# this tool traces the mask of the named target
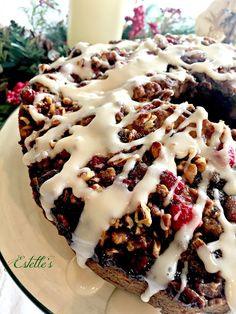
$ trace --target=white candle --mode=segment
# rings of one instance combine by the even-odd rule
[[[121,39],[124,22],[125,8],[127,0],[70,0],[69,8],[68,25],[68,46],[73,47],[77,42],[82,41],[92,43],[106,43],[112,40],[117,40]]]

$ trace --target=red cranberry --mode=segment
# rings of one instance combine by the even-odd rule
[[[34,100],[36,93],[35,91],[29,88],[27,88],[23,90],[21,94],[22,101],[29,104],[32,104]]]

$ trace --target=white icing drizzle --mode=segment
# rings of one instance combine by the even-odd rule
[[[188,267],[188,262],[184,262],[184,266],[182,270],[181,277],[181,284],[180,289],[176,296],[175,295],[175,299],[178,299],[179,298],[181,293],[183,292],[187,285],[187,281]]]
[[[47,157],[52,158],[65,149],[71,156],[59,173],[43,183],[40,189],[40,200],[48,219],[53,219],[51,212],[55,201],[62,193],[65,188],[72,188],[73,194],[85,201],[85,206],[74,234],[72,248],[76,251],[79,264],[83,266],[88,258],[93,255],[95,247],[99,240],[101,233],[109,228],[111,219],[120,218],[125,214],[134,212],[138,205],[147,203],[149,194],[154,191],[162,172],[167,169],[176,174],[175,158],[188,158],[187,163],[197,154],[207,159],[207,168],[198,189],[198,198],[193,208],[193,219],[176,233],[174,240],[158,258],[149,272],[146,280],[149,285],[142,298],[146,302],[153,294],[166,287],[174,277],[178,261],[182,252],[186,250],[195,230],[200,223],[207,198],[206,191],[211,174],[216,171],[227,181],[225,192],[230,195],[236,194],[235,170],[229,166],[229,160],[224,159],[229,149],[236,149],[235,143],[232,139],[229,128],[222,122],[214,123],[214,132],[208,145],[202,136],[203,123],[208,117],[207,112],[201,107],[197,107],[191,114],[188,110],[188,103],[183,103],[176,106],[164,102],[156,109],[151,111],[166,110],[171,106],[175,109],[158,130],[129,143],[121,142],[118,134],[121,129],[135,120],[138,116],[137,108],[144,105],[132,100],[133,88],[147,82],[168,77],[182,81],[190,77],[185,69],[207,74],[214,80],[236,79],[236,73],[218,73],[218,68],[222,66],[236,67],[236,53],[233,47],[218,43],[207,46],[201,43],[203,39],[196,37],[182,37],[178,45],[168,45],[165,37],[158,36],[140,43],[127,41],[116,44],[99,44],[90,46],[86,43],[80,43],[75,47],[82,52],[77,58],[61,58],[51,65],[51,69],[55,68],[59,70],[49,74],[40,74],[31,80],[31,84],[38,83],[48,88],[54,94],[53,98],[59,101],[61,96],[70,98],[79,102],[80,110],[66,113],[61,117],[57,116],[50,119],[37,112],[36,104],[49,94],[45,93],[37,95],[33,106],[29,106],[29,112],[35,122],[45,121],[42,130],[33,132],[25,141],[27,151],[23,158],[25,164],[30,165]],[[87,164],[94,155],[106,156],[109,154],[114,155],[111,160],[127,159],[123,171],[117,176],[113,184],[99,192],[91,189],[78,174],[89,171]],[[224,266],[218,262],[216,267],[208,248],[202,248],[202,258],[209,271],[221,270],[226,282],[226,292],[230,307],[235,308],[230,291],[236,292],[229,273],[235,271],[227,255],[235,240],[234,226],[228,223],[222,214],[221,220],[226,230],[220,238],[220,247],[228,241],[223,260]],[[142,180],[137,184],[131,193],[122,182],[134,167],[137,160],[141,159],[145,151],[149,149],[153,142],[162,143],[160,155],[148,169]],[[128,56],[123,57],[116,53],[117,61],[114,68],[106,71],[107,78],[100,80],[93,80],[94,76],[90,60],[103,52],[107,52],[116,47],[125,50]],[[181,59],[185,55],[190,56],[195,53],[201,53],[206,57],[206,61],[187,64]],[[115,116],[123,105],[130,111],[120,123],[116,123]],[[172,125],[183,113],[187,117],[176,129],[166,132],[167,128]],[[81,79],[88,81],[86,86],[78,88],[72,77],[73,74],[79,75]],[[94,114],[94,118],[87,126],[75,125],[79,120]],[[141,144],[141,148],[132,153],[119,153]],[[175,65],[176,69],[166,73],[168,64]],[[60,119],[60,124],[51,128],[53,119]],[[168,48],[162,50],[156,45],[160,43]],[[220,140],[224,143],[223,149],[218,151]],[[63,138],[63,134],[69,129],[69,135]],[[190,135],[191,130],[196,133],[196,138]],[[155,73],[152,77],[145,76],[148,73]],[[36,143],[31,147],[32,140]]]
[[[236,291],[236,249],[236,224],[229,222],[224,215],[224,211],[220,202],[219,197],[219,190],[214,190],[215,198],[215,202],[216,206],[220,209],[220,214],[219,221],[222,225],[224,230],[217,241],[209,243],[200,247],[197,252],[199,256],[203,261],[208,272],[213,273],[220,271],[222,276],[225,280],[225,293],[227,301],[232,313],[236,313],[236,297],[235,299]],[[218,258],[214,255],[215,250],[221,250],[223,256]]]
[[[104,314],[118,314],[122,313],[127,314],[161,314],[161,312],[159,308],[155,308],[149,304],[141,302],[140,298],[137,296],[133,294],[128,293],[125,291],[119,289],[115,289],[108,301],[106,309]]]
[[[104,280],[93,272],[87,267],[85,268],[81,268],[79,267],[75,256],[69,263],[66,270],[65,276],[69,287],[70,287],[74,294],[82,295],[84,296],[88,296],[92,295],[96,293],[101,289],[105,282]]]

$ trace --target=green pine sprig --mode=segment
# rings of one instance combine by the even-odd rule
[[[48,5],[56,5],[55,0],[48,0],[40,1],[45,4],[38,6],[38,1],[32,0],[33,7],[28,9],[32,11],[30,12],[28,18],[30,15],[34,16],[35,20],[30,19],[34,26],[29,30],[19,25],[13,20],[8,27],[0,27],[0,129],[7,118],[15,108],[15,106],[6,102],[7,91],[12,89],[18,81],[24,82],[29,80],[38,73],[38,65],[42,63],[50,63],[58,57],[62,55],[67,55],[69,51],[66,41],[66,27],[63,21],[50,25],[42,17],[42,13],[48,12]],[[37,10],[34,8],[37,4]],[[33,11],[37,13],[34,15]]]

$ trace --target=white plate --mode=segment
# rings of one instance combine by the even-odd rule
[[[1,223],[0,234],[0,243],[1,253],[8,266],[8,270],[16,282],[30,298],[33,302],[47,313],[76,314],[124,314],[159,313],[159,311],[146,304],[142,303],[139,299],[115,288],[87,270],[81,270],[76,263],[74,254],[63,237],[59,236],[55,227],[45,219],[41,210],[33,200],[27,170],[23,164],[21,151],[18,143],[19,137],[17,126],[17,112],[16,110],[6,123],[0,133],[0,219]]]

